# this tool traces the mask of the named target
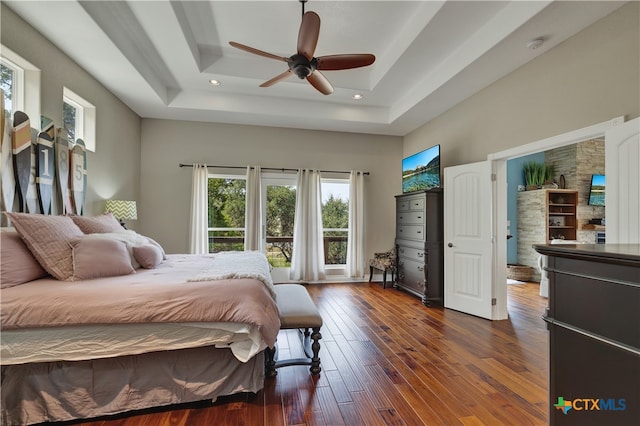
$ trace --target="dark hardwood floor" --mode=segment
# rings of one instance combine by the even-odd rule
[[[213,404],[203,402],[75,424],[96,426],[191,425],[368,425],[529,425],[548,424],[547,332],[542,318],[547,300],[538,296],[538,284],[509,285],[509,320],[492,322],[450,310],[423,306],[417,298],[390,288],[383,290],[378,283],[313,285],[308,288],[324,319],[321,355],[322,371],[319,377],[311,377],[307,366],[293,366],[279,369],[277,378],[266,380],[264,389],[256,395],[243,394],[222,398]],[[296,331],[285,331],[278,337],[281,356],[301,356],[301,349]]]

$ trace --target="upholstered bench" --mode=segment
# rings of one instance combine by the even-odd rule
[[[310,365],[310,371],[313,375],[321,372],[319,353],[321,336],[320,331],[323,321],[318,310],[305,287],[299,284],[279,284],[275,286],[277,304],[279,311],[282,330],[291,329],[299,329],[303,335],[303,346],[306,358],[277,360],[277,345],[274,349],[266,348],[266,377],[273,377],[277,375],[277,368],[293,365]]]

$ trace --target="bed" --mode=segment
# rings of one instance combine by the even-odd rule
[[[43,217],[39,215],[13,214],[11,218],[16,230],[2,228],[1,323],[1,419],[3,425],[24,424],[95,417],[151,407],[210,399],[241,392],[258,392],[264,384],[264,349],[274,346],[280,324],[267,259],[259,252],[222,253],[209,255],[166,255],[155,241],[131,231],[122,231],[113,217],[79,218]],[[73,228],[75,224],[89,219],[103,226]]]

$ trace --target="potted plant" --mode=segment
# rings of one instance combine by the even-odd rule
[[[528,190],[538,189],[542,187],[542,185],[551,183],[553,179],[554,169],[554,165],[547,165],[544,163],[528,162],[523,164],[523,171],[526,188]]]

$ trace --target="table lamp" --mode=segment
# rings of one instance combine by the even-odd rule
[[[124,220],[137,220],[137,208],[136,201],[116,200],[106,200],[105,207],[105,212],[111,212],[117,220],[118,219],[121,225],[125,229],[127,229]]]

